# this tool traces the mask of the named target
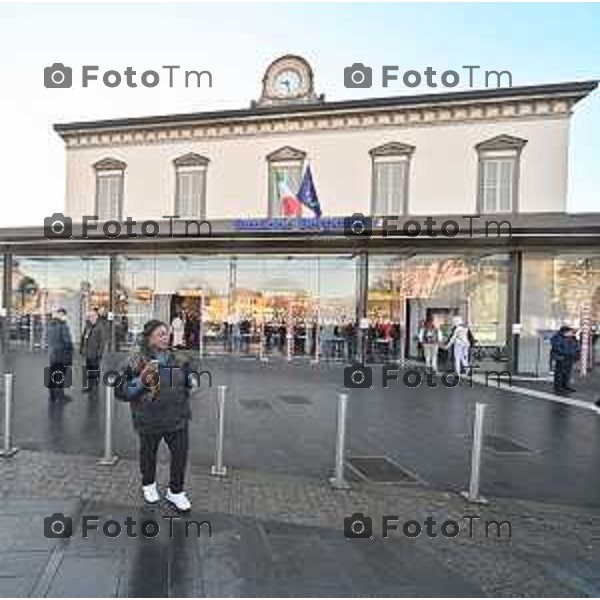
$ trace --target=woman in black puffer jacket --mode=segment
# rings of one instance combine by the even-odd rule
[[[158,320],[151,320],[145,324],[141,338],[140,349],[129,358],[124,385],[125,389],[122,395],[130,404],[134,428],[140,436],[140,466],[142,477],[142,491],[145,501],[156,504],[161,499],[155,479],[157,453],[160,442],[164,439],[171,453],[170,482],[165,498],[181,512],[190,511],[191,504],[183,488],[188,449],[188,425],[191,415],[189,395],[192,384],[192,371],[188,363],[169,350],[170,331],[167,324]]]

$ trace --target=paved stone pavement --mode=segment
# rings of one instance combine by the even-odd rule
[[[175,515],[165,507],[151,510],[140,505],[137,469],[134,461],[122,460],[113,467],[100,467],[91,456],[20,450],[13,458],[0,461],[0,596],[38,596],[61,597],[90,596],[366,596],[598,596],[600,592],[600,511],[494,497],[487,507],[468,505],[460,496],[422,486],[354,484],[349,491],[332,490],[326,483],[309,478],[235,470],[222,480],[212,478],[203,470],[189,469],[188,488],[195,505],[188,519],[211,521],[213,536],[184,537],[182,521],[176,521],[172,538],[162,530],[157,538],[108,538],[97,532],[84,540],[81,535],[81,515],[98,515],[100,525],[112,518],[122,523],[131,515],[138,527],[142,519]],[[400,524],[430,516],[436,521],[436,539],[423,534],[411,539],[397,531],[381,538],[381,515],[398,515]],[[44,518],[60,511],[75,520],[72,540],[45,539]],[[373,518],[373,539],[346,539],[343,534],[344,518],[359,511]],[[462,530],[456,538],[445,538],[438,527],[448,518],[458,522]],[[498,538],[494,526],[485,534],[484,520],[510,521],[512,537],[504,525]],[[464,515],[478,515],[471,538]],[[159,485],[167,481],[166,463],[159,463]]]
[[[600,508],[600,416],[590,411],[475,384],[452,389],[443,387],[410,389],[392,381],[387,389],[380,388],[381,367],[373,368],[373,389],[349,390],[348,456],[386,456],[436,489],[457,491],[465,488],[469,475],[469,459],[475,402],[487,402],[482,473],[482,493],[489,495],[521,498]],[[191,431],[191,464],[206,471],[214,462],[216,422],[216,385],[227,384],[225,432],[225,464],[244,470],[293,475],[325,480],[333,468],[335,449],[336,407],[339,392],[345,391],[343,366],[327,364],[312,366],[303,360],[291,364],[273,359],[264,365],[253,359],[215,359],[207,359],[202,366],[213,373],[213,389],[204,388],[194,395]],[[77,389],[71,391],[74,401],[64,406],[49,404],[42,380],[46,356],[35,354],[17,357],[15,372],[15,444],[28,449],[94,456],[102,455],[104,422],[104,400],[83,397]],[[115,450],[119,456],[135,459],[137,452],[137,436],[133,432],[127,404],[115,403]]]

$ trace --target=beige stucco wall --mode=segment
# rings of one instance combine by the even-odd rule
[[[512,135],[529,140],[522,153],[519,201],[522,212],[561,211],[566,210],[568,130],[568,117],[557,116],[548,118],[503,120],[494,122],[458,123],[439,125],[386,127],[369,129],[267,134],[213,140],[165,142],[145,145],[121,145],[113,147],[72,147],[67,150],[66,214],[77,220],[94,212],[95,182],[94,162],[106,157],[118,158],[126,163],[124,215],[137,219],[155,218],[172,213],[175,189],[175,173],[172,160],[191,151],[210,158],[207,185],[207,218],[262,217],[267,215],[267,154],[287,144],[308,153],[324,215],[347,215],[355,211],[369,213],[371,191],[371,161],[368,150],[387,142],[397,141],[416,146],[411,165],[409,200],[411,214],[433,214],[474,213],[476,209],[477,177],[477,143],[501,134]]]

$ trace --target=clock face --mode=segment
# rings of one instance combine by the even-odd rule
[[[289,68],[282,71],[275,76],[274,83],[275,90],[278,96],[283,97],[293,97],[299,94],[302,84],[301,75],[294,69]]]
[[[311,67],[302,57],[295,55],[285,55],[272,62],[268,67],[263,78],[262,98],[258,101],[258,105],[283,104],[309,102],[317,99],[313,89],[313,75]]]

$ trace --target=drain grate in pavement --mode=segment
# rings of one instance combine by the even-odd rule
[[[272,410],[271,404],[267,401],[260,399],[238,399],[241,405],[248,409],[255,410]]]
[[[509,438],[497,435],[490,434],[484,436],[484,445],[491,450],[500,453],[529,453],[533,451],[525,446],[514,441]]]
[[[306,396],[299,395],[287,394],[285,395],[280,395],[279,398],[284,402],[291,405],[309,405],[313,403],[309,400]]]
[[[411,473],[386,457],[382,456],[371,456],[367,457],[353,457],[348,460],[349,464],[364,478],[373,483],[413,483],[418,481],[415,475]]]

